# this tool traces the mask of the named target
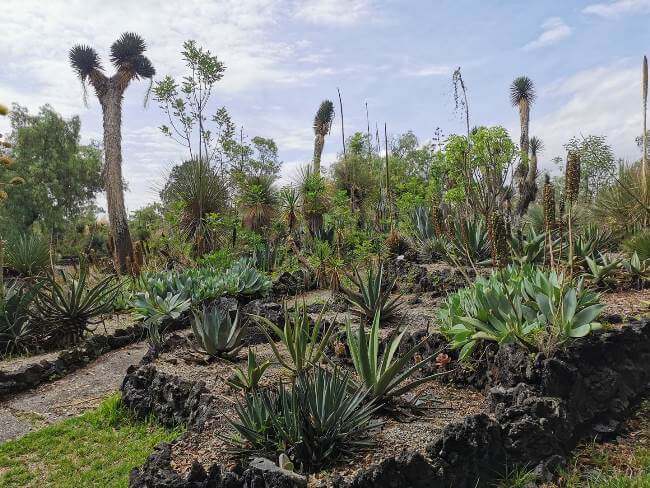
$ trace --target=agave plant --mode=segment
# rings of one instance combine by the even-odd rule
[[[196,341],[199,347],[211,357],[223,357],[230,358],[235,357],[242,347],[241,340],[246,329],[240,320],[239,311],[237,311],[233,320],[229,312],[220,310],[218,306],[205,306],[198,312],[195,311],[191,323],[192,330]]]
[[[374,318],[368,334],[366,334],[363,322],[354,334],[349,320],[346,325],[346,333],[353,363],[357,374],[363,384],[368,389],[370,397],[385,400],[398,397],[410,391],[414,388],[433,379],[436,375],[428,376],[407,382],[413,373],[424,366],[435,354],[430,357],[417,361],[409,367],[405,368],[421,348],[421,344],[416,344],[399,357],[395,357],[407,329],[405,329],[389,343],[380,358],[379,348],[380,310]]]
[[[631,258],[623,261],[623,266],[631,278],[633,285],[641,289],[649,279],[650,281],[650,263],[647,259],[642,261],[639,257],[638,253],[635,251]]]
[[[33,233],[22,234],[7,241],[6,249],[6,265],[22,276],[35,276],[43,273],[50,263],[49,245],[45,239]]]
[[[459,291],[449,297],[439,312],[443,333],[449,337],[453,348],[460,348],[460,360],[466,360],[480,340],[494,341],[500,344],[518,342],[532,351],[543,350],[548,353],[571,338],[580,337],[582,332],[588,333],[598,327],[592,324],[591,314],[602,310],[598,295],[584,288],[582,279],[575,283],[556,273],[527,266],[522,268],[510,267],[487,278],[479,278],[473,286]],[[583,319],[591,319],[586,324]],[[566,308],[567,303],[571,308]]]
[[[137,295],[134,300],[132,305],[136,319],[142,319],[147,331],[147,337],[148,341],[153,348],[158,350],[162,347],[165,338],[165,334],[170,323],[179,320],[189,309],[192,302],[180,293],[173,295],[169,291],[165,297],[156,294],[145,292]]]
[[[249,393],[241,404],[235,406],[235,419],[229,420],[237,435],[227,438],[232,450],[241,456],[248,457],[252,454],[265,455],[275,458],[278,454],[286,452],[295,466],[300,466],[303,472],[315,472],[332,463],[343,454],[372,446],[369,434],[380,425],[372,417],[379,407],[375,402],[367,401],[367,393],[362,389],[355,389],[348,373],[342,373],[337,369],[330,371],[317,367],[297,377],[292,390],[287,389],[281,382],[275,389]]]
[[[353,313],[371,322],[376,317],[378,311],[382,321],[388,320],[394,317],[400,310],[402,306],[401,296],[391,298],[390,294],[396,282],[396,278],[387,286],[383,286],[383,264],[379,263],[377,270],[373,267],[369,267],[364,280],[356,268],[350,279],[357,289],[356,291],[343,287],[341,289],[346,300],[354,307]]]
[[[46,343],[53,342],[59,344],[76,343],[88,329],[94,319],[113,310],[113,303],[119,290],[119,282],[116,282],[113,276],[107,276],[93,286],[88,283],[89,271],[87,265],[82,264],[77,278],[61,271],[61,283],[52,274],[47,277],[34,302],[34,317],[44,334]]]
[[[511,239],[510,246],[514,255],[513,260],[520,265],[540,263],[544,259],[545,253],[546,236],[544,232],[538,233],[529,225],[524,235],[513,235]]]
[[[0,345],[4,350],[4,354],[10,354],[26,351],[31,343],[35,340],[36,332],[30,316],[30,307],[40,285],[24,286],[16,282],[3,289],[3,294],[0,301]]]
[[[263,294],[269,291],[272,285],[271,280],[254,268],[250,260],[244,259],[240,259],[231,266],[220,278],[217,286],[221,288],[222,294],[234,296],[249,296]]]
[[[334,326],[324,329],[322,320],[326,305],[322,308],[321,312],[313,324],[304,304],[300,305],[296,301],[292,311],[284,304],[284,325],[282,329],[266,318],[261,316],[252,316],[266,325],[262,329],[267,338],[275,356],[279,364],[296,376],[306,369],[317,364],[321,360],[334,332]],[[287,360],[276,345],[271,332],[277,336],[286,349],[288,354]]]
[[[259,388],[259,383],[265,371],[272,364],[268,360],[258,364],[257,358],[253,350],[249,348],[247,359],[247,366],[246,370],[239,368],[234,369],[233,373],[227,381],[230,386],[234,388],[243,390],[247,392],[251,392]]]
[[[589,272],[585,274],[595,288],[611,288],[615,286],[616,282],[616,272],[620,269],[622,261],[621,259],[610,259],[604,254],[600,254],[600,259],[593,259],[589,257],[585,257]]]
[[[593,304],[578,311],[578,305],[577,292],[574,287],[569,287],[565,292],[561,302],[552,300],[549,296],[543,295],[537,295],[536,300],[538,311],[539,309],[538,319],[544,330],[550,331],[552,335],[558,338],[560,343],[572,338],[578,338],[586,336],[591,332],[602,327],[595,320],[605,307],[601,304]]]

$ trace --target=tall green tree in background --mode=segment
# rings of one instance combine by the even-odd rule
[[[128,261],[133,259],[133,249],[124,201],[124,187],[122,177],[121,126],[122,102],[124,94],[131,81],[143,78],[152,79],[156,72],[151,62],[144,54],[146,47],[144,40],[137,34],[126,32],[112,44],[110,59],[117,71],[110,77],[105,75],[97,52],[92,47],[85,45],[75,45],[70,51],[69,56],[71,65],[83,83],[89,82],[99,100],[103,113],[104,147],[105,164],[104,171],[104,184],[106,193],[110,228],[115,250],[115,267],[120,272],[128,272]]]
[[[535,88],[531,79],[525,76],[520,76],[513,81],[510,87],[510,97],[512,105],[518,108],[520,121],[520,161],[514,173],[515,184],[521,196],[524,190],[524,183],[528,170],[529,148],[529,137],[530,109],[536,98]]]
[[[334,118],[335,113],[333,103],[329,100],[324,100],[321,103],[314,119],[313,127],[315,136],[314,145],[313,170],[316,174],[320,172],[322,154],[324,147],[325,137],[330,131]]]
[[[613,176],[615,176],[617,171],[617,164],[611,146],[608,144],[605,136],[587,135],[589,136],[579,138],[573,137],[564,147],[568,152],[572,151],[578,153],[580,160],[581,171],[580,192],[581,196],[588,200],[592,200],[599,191],[610,183]]]
[[[78,116],[66,120],[49,106],[42,107],[37,114],[31,115],[25,107],[15,105],[10,115],[12,131],[11,136],[13,157],[26,184],[14,189],[14,193],[2,209],[3,219],[2,224],[15,231],[24,231],[31,227],[38,226],[48,235],[59,236],[82,216],[102,187],[101,169],[102,165],[101,151],[97,144],[82,145],[80,141],[80,120]]]

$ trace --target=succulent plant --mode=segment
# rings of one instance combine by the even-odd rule
[[[192,329],[197,345],[211,357],[235,357],[242,347],[241,342],[245,327],[240,321],[239,311],[237,311],[233,320],[228,311],[223,311],[217,306],[213,305],[211,306],[203,306],[201,310],[194,312],[191,322]]]
[[[238,368],[234,369],[233,374],[228,378],[227,382],[231,387],[249,392],[256,390],[259,386],[259,383],[265,371],[272,364],[268,360],[258,364],[257,358],[253,350],[249,348],[247,359],[247,366],[245,370]]]
[[[387,320],[393,317],[401,310],[402,305],[401,296],[391,298],[390,294],[396,282],[396,278],[386,286],[383,283],[384,268],[382,263],[378,263],[376,267],[371,266],[367,271],[364,279],[356,268],[350,279],[358,290],[352,290],[342,286],[340,290],[344,293],[344,297],[353,307],[353,313],[371,322],[380,311],[381,320]]]

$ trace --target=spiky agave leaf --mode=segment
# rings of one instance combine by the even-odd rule
[[[87,45],[75,45],[69,52],[69,59],[71,65],[81,80],[84,81],[91,75],[94,70],[103,71],[99,56],[95,49]]]
[[[146,48],[146,44],[142,37],[135,33],[129,32],[125,32],[112,44],[111,49],[110,60],[118,69],[126,67],[127,64],[132,65],[137,58],[142,55]]]

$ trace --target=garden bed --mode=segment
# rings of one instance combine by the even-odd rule
[[[510,466],[537,467],[538,476],[547,477],[561,465],[579,440],[596,433],[604,438],[615,432],[633,402],[646,391],[650,380],[650,322],[639,321],[577,341],[551,358],[535,357],[515,346],[502,347],[489,363],[487,401],[479,393],[435,382],[425,387],[443,403],[433,404],[426,414],[410,423],[388,419],[382,430],[376,434],[377,448],[368,453],[346,459],[328,471],[310,478],[310,484],[316,486],[380,487],[386,486],[423,487],[450,486],[461,487],[480,486]],[[187,369],[164,354],[153,363],[130,371],[123,386],[124,401],[141,416],[154,414],[164,422],[188,422],[188,431],[169,446],[161,446],[143,467],[132,474],[132,486],[144,486],[154,478],[172,483],[155,486],[194,486],[191,482],[211,480],[206,486],[241,486],[252,479],[266,480],[261,486],[291,486],[265,474],[257,468],[239,464],[227,456],[216,433],[225,434],[234,399],[222,383],[231,366],[221,362]],[[258,353],[263,357],[271,353],[258,345]],[[234,484],[217,484],[224,477]]]

